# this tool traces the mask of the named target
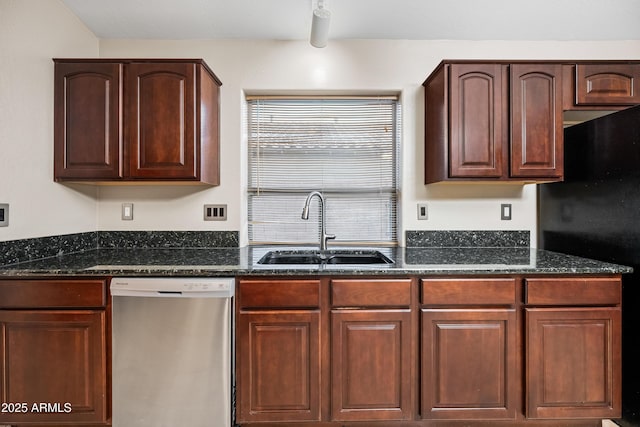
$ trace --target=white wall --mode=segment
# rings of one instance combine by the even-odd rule
[[[96,190],[90,187],[71,187],[53,183],[53,57],[90,57],[98,55],[98,40],[59,0],[0,0],[0,203],[10,203],[10,227],[0,227],[0,241],[96,230]]]
[[[343,93],[371,93],[395,91],[401,93],[403,106],[402,173],[402,229],[476,229],[531,230],[534,247],[536,230],[536,185],[423,185],[423,92],[421,83],[442,59],[640,59],[640,41],[602,42],[515,42],[493,41],[342,41],[332,40],[326,49],[314,49],[305,41],[245,41],[239,40],[185,41],[100,40],[100,57],[187,57],[204,58],[223,83],[221,94],[221,143],[222,157],[221,186],[213,189],[126,187],[106,187],[99,190],[98,229],[167,229],[190,230],[215,229],[240,230],[246,243],[246,212],[244,194],[246,182],[246,153],[242,117],[244,93],[293,93],[320,92]],[[223,223],[203,222],[201,206],[205,203],[228,203],[230,219]],[[121,202],[135,202],[136,219],[131,222],[120,221]],[[513,203],[513,221],[500,221],[500,203]],[[419,200],[429,203],[429,221],[418,221],[416,209]]]

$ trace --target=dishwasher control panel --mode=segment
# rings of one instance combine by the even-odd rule
[[[136,277],[115,277],[111,279],[110,289],[112,296],[166,297],[187,298],[229,298],[234,296],[235,286],[235,278],[201,278],[185,277],[181,278],[175,277],[168,278]]]

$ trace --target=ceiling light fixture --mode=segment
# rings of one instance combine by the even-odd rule
[[[324,8],[324,0],[317,0],[317,7],[313,11],[310,39],[310,44],[317,48],[322,48],[326,46],[328,41],[329,27],[331,15],[330,11]]]

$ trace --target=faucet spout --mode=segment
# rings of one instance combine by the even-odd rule
[[[309,210],[311,201],[313,197],[318,197],[320,205],[321,221],[321,226],[320,249],[321,251],[325,251],[327,248],[327,240],[331,239],[335,239],[335,235],[327,234],[325,230],[326,220],[325,200],[323,195],[317,191],[312,191],[307,197],[302,213],[301,218],[304,220],[308,220],[309,216]]]

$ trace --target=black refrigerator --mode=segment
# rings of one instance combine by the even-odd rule
[[[538,185],[539,205],[538,246],[544,249],[572,254],[634,267],[634,273],[623,275],[622,331],[622,359],[623,419],[614,421],[622,426],[640,426],[640,150],[640,107],[634,107],[573,126],[565,129],[565,181],[560,183]]]

